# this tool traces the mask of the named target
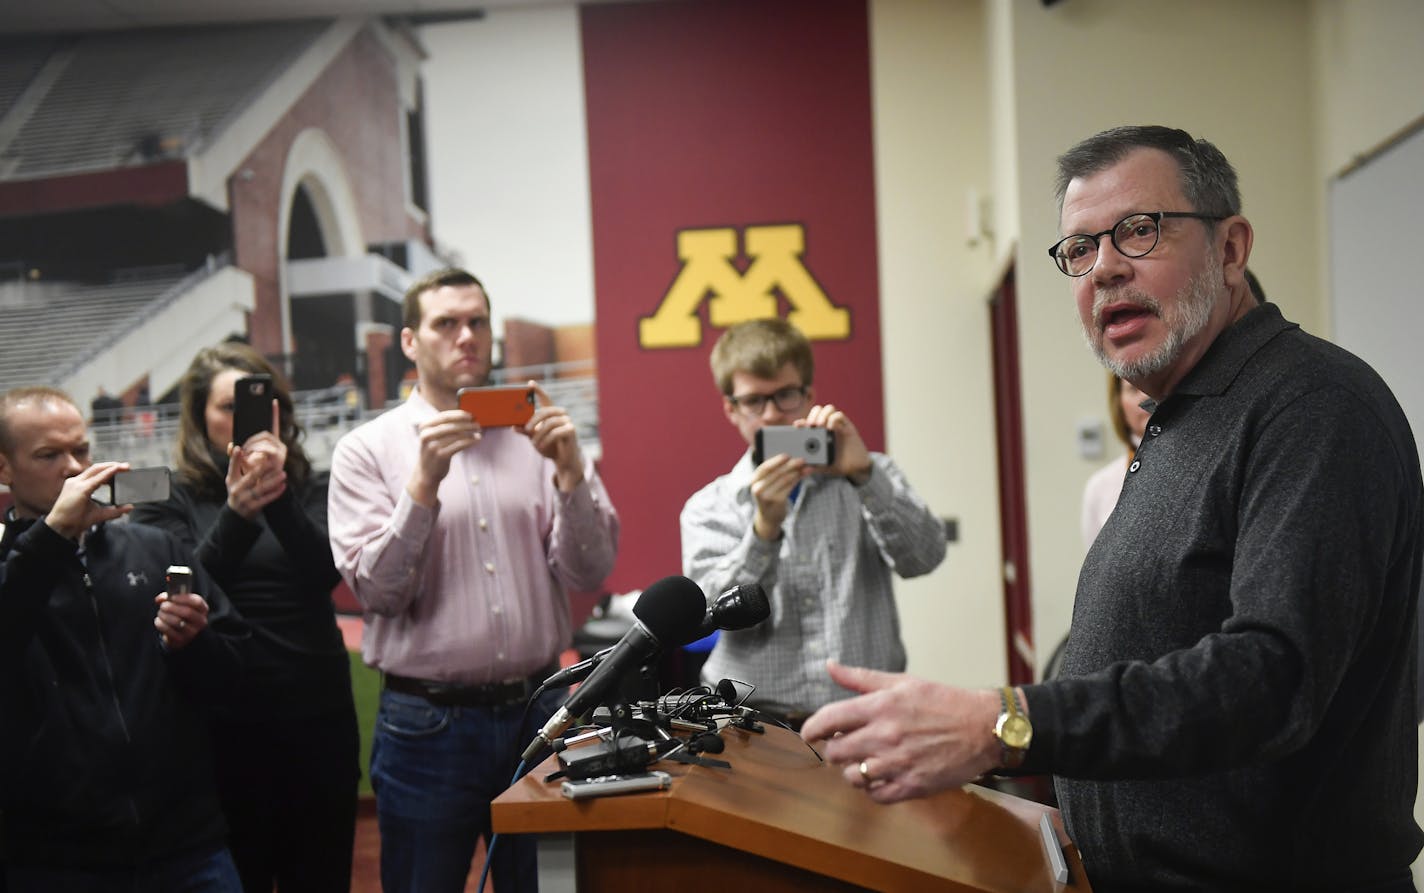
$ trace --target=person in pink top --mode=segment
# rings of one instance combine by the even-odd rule
[[[1115,506],[1128,468],[1143,437],[1150,413],[1140,405],[1149,398],[1129,382],[1108,372],[1108,404],[1114,432],[1126,451],[1125,457],[1116,457],[1093,474],[1084,487],[1081,512],[1081,531],[1085,547],[1090,547]]]
[[[526,702],[572,639],[566,591],[597,589],[613,567],[619,530],[617,514],[591,461],[584,456],[570,416],[536,387],[539,405],[525,427],[482,429],[456,405],[459,388],[486,385],[491,369],[490,301],[479,280],[466,271],[447,268],[416,281],[404,295],[401,348],[416,367],[418,383],[406,402],[343,436],[334,451],[329,488],[329,527],[335,564],[364,609],[363,659],[384,674],[370,766],[381,836],[381,876],[386,893],[463,891],[478,838],[490,836],[490,801],[509,785],[522,747],[562,703],[563,689],[547,693],[524,714]],[[536,890],[534,840],[512,837],[495,848],[492,869],[498,890]]]

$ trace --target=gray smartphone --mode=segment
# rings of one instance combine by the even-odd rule
[[[766,426],[756,432],[752,460],[754,466],[759,466],[769,457],[781,454],[802,459],[809,465],[821,466],[833,464],[835,460],[835,441],[833,433],[829,429],[816,427],[778,426]]]
[[[644,773],[603,776],[579,780],[567,780],[563,782],[561,791],[564,797],[575,800],[593,797],[667,789],[671,783],[671,777],[668,773],[660,771],[653,771]]]
[[[107,505],[124,505],[128,504],[165,501],[170,497],[171,479],[170,470],[165,466],[132,469],[116,473],[108,484],[100,487],[94,494],[94,500]]]
[[[273,389],[271,375],[257,374],[238,379],[235,384],[233,412],[233,444],[243,446],[249,438],[258,433],[271,430]]]
[[[166,591],[169,596],[192,593],[191,580],[191,569],[186,566],[173,565],[168,567],[166,571]]]

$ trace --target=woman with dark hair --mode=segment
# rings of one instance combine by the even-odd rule
[[[327,538],[327,476],[314,472],[302,448],[291,395],[281,375],[255,349],[237,342],[201,349],[180,381],[181,417],[173,494],[167,502],[135,506],[133,520],[166,528],[187,544],[251,627],[242,689],[236,701],[215,711],[214,738],[219,789],[230,828],[230,846],[246,891],[349,891],[359,776],[359,742],[348,658],[330,594],[339,580]],[[272,428],[232,445],[234,389],[239,378],[255,374],[270,375],[274,394]]]

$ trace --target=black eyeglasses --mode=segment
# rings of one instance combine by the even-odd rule
[[[759,416],[763,413],[768,402],[773,402],[780,412],[792,412],[803,406],[808,390],[805,386],[789,386],[777,390],[772,394],[751,394],[739,396],[728,395],[726,399],[746,415]]]
[[[1092,271],[1098,257],[1099,239],[1108,234],[1116,250],[1124,256],[1134,258],[1142,257],[1153,251],[1159,241],[1161,221],[1166,218],[1184,218],[1214,221],[1225,219],[1223,215],[1210,215],[1191,212],[1159,212],[1133,213],[1125,217],[1111,228],[1095,234],[1076,234],[1067,236],[1048,249],[1049,254],[1063,273],[1071,277],[1080,277]]]

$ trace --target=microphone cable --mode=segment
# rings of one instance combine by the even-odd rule
[[[542,682],[525,702],[516,731],[517,738],[514,743],[516,749],[521,739],[533,706],[548,689],[548,685]],[[491,832],[478,884],[476,888],[477,893],[483,893],[492,864],[492,856],[500,836],[491,829]],[[521,760],[515,769],[509,787],[513,786],[535,765],[526,760]]]
[[[517,734],[522,735],[532,707],[547,690],[547,683],[541,683],[525,703],[517,728]],[[516,783],[522,775],[517,770],[514,780]],[[522,760],[519,765],[522,769],[527,761]],[[518,746],[519,741],[517,739],[514,745]],[[531,767],[535,764],[531,762]]]
[[[717,693],[725,701],[732,704],[734,708],[745,712],[741,718],[748,720],[767,722],[791,732],[806,745],[819,762],[825,763],[824,758],[814,746],[801,735],[799,731],[779,718],[745,706],[746,702],[757,687],[753,684],[724,678],[717,684]],[[739,691],[738,686],[745,686],[745,691],[740,692],[740,698],[736,697]]]
[[[501,836],[497,833],[491,833],[486,850],[484,861],[475,893],[483,893],[492,864],[492,856]],[[516,783],[525,773],[526,761],[521,760],[515,770],[510,786]],[[526,719],[528,709],[526,704]],[[521,720],[521,732],[523,724]]]

